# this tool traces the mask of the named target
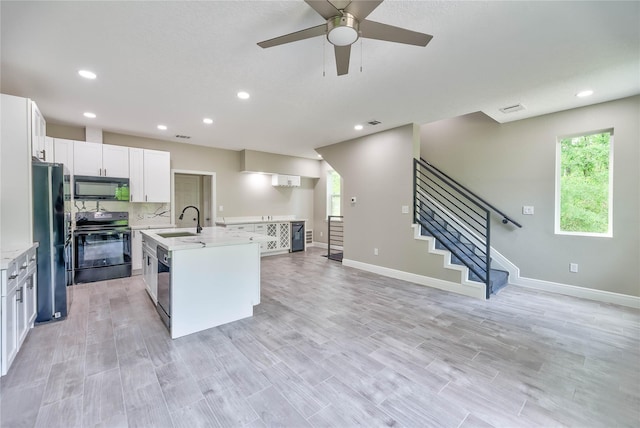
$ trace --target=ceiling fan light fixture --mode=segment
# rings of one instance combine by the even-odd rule
[[[352,15],[348,13],[343,13],[343,15],[330,18],[327,22],[327,38],[330,43],[336,46],[347,46],[352,44],[358,40],[359,36],[359,24],[356,18]]]

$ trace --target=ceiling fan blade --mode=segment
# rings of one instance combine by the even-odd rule
[[[349,67],[350,56],[351,44],[346,46],[334,46],[335,50],[335,54],[337,71],[338,76],[347,74]]]
[[[362,20],[359,25],[361,37],[413,45],[422,46],[426,46],[433,37],[432,35],[413,31],[402,28],[376,22],[367,20]]]
[[[306,39],[326,34],[327,28],[327,24],[321,24],[321,25],[314,27],[309,28],[285,35],[257,43],[261,48],[267,48],[288,43]]]
[[[383,0],[354,0],[349,3],[349,5],[343,10],[355,16],[360,21],[364,20],[371,12],[381,4]]]
[[[339,10],[335,7],[327,0],[305,0],[306,3],[311,7],[320,15],[326,20],[327,19],[340,15]]]

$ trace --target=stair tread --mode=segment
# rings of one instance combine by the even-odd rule
[[[436,248],[449,251],[451,254],[451,262],[458,265],[467,266],[468,270],[467,280],[485,283],[468,265],[474,266],[474,269],[481,272],[485,272],[484,266],[486,262],[485,257],[476,253],[479,249],[465,237],[458,232],[449,230],[449,224],[430,210],[430,216],[421,215],[423,226],[420,233],[425,236],[430,236],[436,239]],[[494,294],[508,284],[508,272],[503,270],[490,268],[489,281],[490,293]],[[446,248],[447,244],[452,250]]]

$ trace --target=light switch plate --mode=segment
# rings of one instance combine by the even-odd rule
[[[578,264],[576,263],[570,263],[570,272],[575,273],[579,272],[578,271]]]
[[[409,206],[403,205],[401,209],[403,214],[408,214],[409,212]]]
[[[523,206],[522,211],[523,215],[534,215],[534,206]]]

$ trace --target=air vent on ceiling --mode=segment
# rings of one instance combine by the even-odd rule
[[[189,139],[191,138],[190,136],[177,134],[177,135],[174,136],[177,138],[185,139]]]
[[[502,113],[509,114],[507,113],[512,113],[524,110],[526,108],[521,104],[518,104],[506,107],[504,107],[499,109]]]
[[[380,124],[381,122],[376,120],[372,120],[367,122],[368,124],[374,126]]]

